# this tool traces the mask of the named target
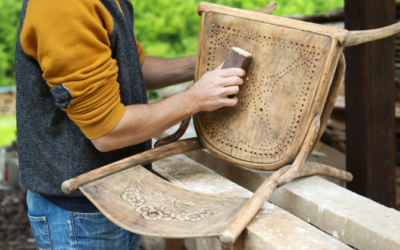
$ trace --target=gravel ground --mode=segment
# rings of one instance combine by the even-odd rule
[[[25,203],[25,197],[23,192],[19,190],[0,190],[0,249],[3,250],[26,249],[36,249],[36,246],[33,235],[31,231],[26,208],[24,205]]]

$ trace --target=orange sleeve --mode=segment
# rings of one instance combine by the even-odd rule
[[[136,44],[139,56],[141,66],[142,65],[145,57],[145,53],[143,48],[141,44],[136,40]]]
[[[30,0],[28,5],[21,37],[21,43],[26,53],[36,59],[39,63],[43,72],[43,77],[46,81],[57,104],[56,87],[64,89],[69,93],[70,98],[65,101],[65,92],[63,99],[68,105],[60,106],[89,139],[100,137],[110,131],[120,120],[124,114],[125,108],[120,99],[119,83],[117,82],[118,68],[115,60],[111,58],[110,42],[108,36],[113,28],[113,19],[100,1],[92,0],[70,0],[66,1],[44,0]]]

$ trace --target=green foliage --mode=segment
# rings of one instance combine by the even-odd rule
[[[196,53],[200,18],[197,13],[197,6],[200,0],[131,0],[135,10],[135,33],[139,41],[143,46],[147,55],[169,58],[191,55]],[[0,0],[0,86],[11,86],[15,85],[14,76],[14,54],[22,0]],[[274,14],[276,15],[313,14],[319,12],[323,12],[338,8],[343,6],[344,0],[276,0],[278,7]],[[268,1],[262,0],[212,0],[211,2],[228,6],[246,9],[262,8]]]
[[[16,141],[16,115],[7,115],[3,116],[0,116],[0,146],[11,145],[11,144],[15,139]]]
[[[21,0],[0,0],[0,86],[11,86],[15,85],[14,78],[14,54],[19,21],[22,2]]]

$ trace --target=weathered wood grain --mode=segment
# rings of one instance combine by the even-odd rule
[[[400,212],[390,209],[370,200],[349,191],[337,185],[318,177],[308,177],[295,180],[280,188],[268,199],[284,209],[334,236],[338,236],[339,239],[352,246],[361,249],[395,249],[399,248],[400,236],[395,229],[400,228]],[[264,177],[261,172],[248,169],[228,163],[222,161],[203,149],[199,151],[186,153],[188,157],[206,166],[241,186],[242,186],[254,192],[269,176]],[[389,244],[390,248],[384,248],[385,244]],[[345,234],[341,235],[344,228]]]
[[[330,36],[337,40],[342,46],[347,39],[348,34],[347,30],[331,27],[324,25],[320,25],[312,23],[307,22],[303,22],[291,19],[268,15],[251,11],[252,10],[244,10],[233,8],[231,8],[215,4],[205,2],[201,2],[198,6],[197,13],[202,16],[203,12],[214,12],[223,14],[228,15],[236,16],[242,18],[250,19],[259,22],[265,22],[284,27],[293,28],[300,28],[306,31],[310,31],[314,33]]]
[[[321,124],[319,132],[316,138],[316,141],[319,141],[323,133],[324,132],[330,116],[335,105],[340,89],[340,87],[344,81],[346,66],[344,54],[342,52],[339,63],[336,70],[333,81],[330,88],[329,92],[321,117]],[[317,145],[316,142],[315,145]]]
[[[282,168],[269,177],[257,190],[254,194],[239,211],[231,222],[221,235],[219,240],[228,245],[232,244],[237,238],[246,226],[268,198],[277,188],[284,185],[293,179],[302,167],[313,146],[313,143],[320,127],[320,118],[317,114],[308,130],[304,143],[297,157],[292,166]],[[306,170],[304,174],[309,173]]]
[[[222,176],[247,189],[254,192],[265,180],[275,172],[273,171],[261,171],[245,168],[225,161],[217,157],[213,156],[210,152],[205,149],[196,151],[184,153],[184,155],[214,171]],[[317,162],[306,162],[307,168],[300,170],[296,177],[311,175],[319,175],[349,182],[352,180],[352,175],[345,171],[344,163],[345,156],[341,153],[335,151],[328,146],[324,145],[327,149],[322,150],[328,154],[327,158],[335,157],[339,158],[333,164],[334,168],[327,166],[327,164],[331,165],[331,160],[327,161],[324,157],[316,163]],[[194,126],[190,126],[182,138],[189,138],[195,135]],[[163,132],[159,137],[164,137],[175,131],[175,127],[172,128]],[[304,173],[304,171],[311,171],[313,172]],[[344,171],[337,171],[342,170]]]
[[[219,157],[236,164],[255,169],[270,170],[277,169],[294,160],[298,153],[303,142],[309,125],[316,114],[321,114],[327,97],[340,54],[342,48],[336,40],[335,33],[330,35],[307,31],[302,22],[294,21],[297,25],[289,28],[278,24],[280,19],[265,17],[262,22],[257,22],[258,13],[248,14],[247,12],[216,5],[200,4],[199,8],[206,6],[207,11],[202,11],[202,17],[197,66],[195,76],[195,80],[200,78],[203,74],[216,68],[224,59],[231,47],[239,47],[254,55],[238,95],[238,104],[234,107],[229,107],[210,112],[202,112],[195,115],[194,120],[197,133],[202,144],[211,152]]]
[[[337,185],[318,177],[307,177],[293,181],[278,189],[268,200],[332,235],[336,236],[347,244],[359,249],[400,249],[400,235],[397,231],[400,227],[400,212],[391,209],[356,194]],[[264,177],[263,172],[244,168],[221,160],[205,150],[184,153],[189,158],[247,189],[254,192],[269,176]],[[264,242],[269,231],[260,231],[255,235],[246,233],[251,223],[245,229],[245,240],[252,237],[253,244],[258,245],[254,242]],[[271,220],[271,224],[258,225],[257,227],[271,229],[271,225],[283,224],[274,222],[270,213],[264,221]],[[184,183],[194,180],[187,177],[196,174],[189,171],[186,177],[182,173],[177,179]],[[270,237],[276,243],[269,241],[269,244],[281,244],[278,233]],[[193,128],[189,128],[186,136],[190,136],[194,133]],[[209,190],[212,194],[223,187],[219,187],[215,190]],[[275,215],[278,217],[285,221],[281,215]],[[282,241],[288,237],[286,233]],[[172,133],[174,129],[164,134]],[[262,213],[262,208],[256,217]],[[293,222],[286,223],[293,226]],[[264,248],[257,249],[268,249],[263,244]],[[177,164],[177,168],[182,167]]]
[[[400,23],[396,23],[386,27],[378,29],[374,29],[363,31],[350,31],[349,33],[349,37],[344,47],[348,47],[357,45],[385,38],[393,35],[400,32]]]
[[[280,188],[271,196],[269,200],[286,210],[332,235],[344,242],[358,249],[400,249],[400,212],[386,207],[334,184],[317,177],[308,177],[295,180]]]
[[[313,226],[280,208],[268,202],[266,202],[261,209],[246,228],[243,234],[243,249],[250,250],[279,249],[300,249],[303,247],[306,249],[351,249],[336,239],[319,230]],[[193,191],[229,197],[239,197],[246,198],[251,197],[252,193],[211,170],[207,167],[192,160],[182,155],[178,155],[155,162],[153,165],[154,170],[169,180],[173,184]],[[219,241],[215,238],[200,238],[196,240],[196,247],[192,250],[221,250]],[[247,171],[251,171],[250,170],[242,168]],[[195,151],[198,153],[203,151]]]
[[[142,235],[165,238],[185,238],[218,236],[247,199],[209,195],[191,191],[172,184],[158,177],[139,165],[122,171],[116,175],[111,175],[84,185],[79,188],[85,196],[108,218],[117,225],[132,232]]]

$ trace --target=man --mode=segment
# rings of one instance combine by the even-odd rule
[[[27,200],[31,225],[37,245],[42,249],[137,249],[141,237],[117,227],[106,218],[78,191],[67,197],[61,192],[61,182],[97,168],[151,148],[148,140],[182,120],[200,111],[210,111],[226,106],[235,106],[238,98],[227,98],[238,93],[245,72],[240,69],[217,69],[206,74],[190,89],[154,104],[147,104],[146,90],[155,89],[194,79],[195,56],[175,59],[163,59],[145,56],[142,48],[133,34],[133,8],[128,0],[24,0],[16,49],[17,113],[17,124],[21,183],[29,189]]]

